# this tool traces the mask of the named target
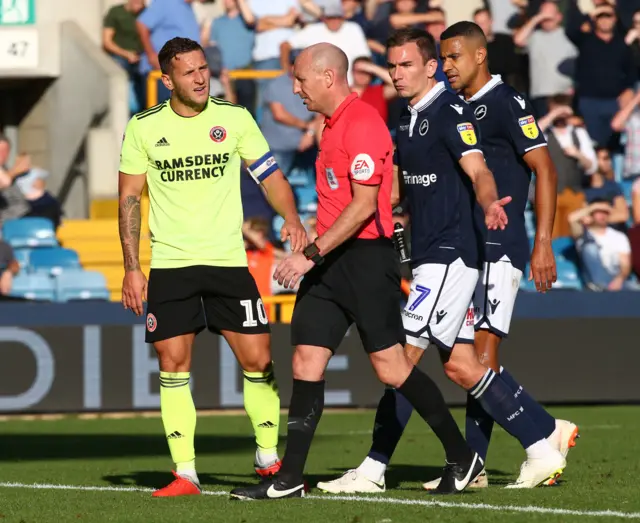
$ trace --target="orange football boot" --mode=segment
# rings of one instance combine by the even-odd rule
[[[172,472],[176,479],[167,486],[153,492],[152,497],[172,497],[176,496],[199,495],[201,494],[201,490],[200,486],[188,479],[178,475],[174,470]]]

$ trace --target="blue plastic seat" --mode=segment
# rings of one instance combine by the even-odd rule
[[[73,250],[64,248],[57,248],[48,248],[36,249],[31,252],[30,259],[30,263],[31,267],[34,272],[42,272],[56,275],[64,270],[73,269],[81,269],[80,261],[77,252]]]
[[[531,238],[535,237],[536,225],[535,220],[535,216],[533,210],[529,209],[524,210],[525,225],[525,229],[528,237]]]
[[[17,219],[9,220],[3,223],[2,230],[3,239],[15,248],[19,248],[28,247],[32,248],[37,247],[54,247],[58,245],[53,224],[48,218],[29,217]]]
[[[526,292],[536,292],[535,282],[533,280],[531,281],[528,280],[529,276],[530,266],[528,263],[525,268],[525,271],[522,276],[520,283],[519,289]]]
[[[559,237],[552,240],[552,249],[555,255],[557,260],[567,260],[576,263],[577,261],[577,252],[575,246],[575,240],[571,237],[567,236],[565,237]]]
[[[273,218],[272,225],[273,236],[278,239],[280,238],[281,229],[284,224],[284,218],[279,215],[277,215]]]
[[[299,187],[294,187],[294,191],[297,199],[297,203],[298,209],[301,212],[314,213],[317,209],[317,194],[314,186],[301,186]]]
[[[14,249],[14,255],[16,260],[19,264],[20,270],[28,272],[30,268],[30,255],[33,250],[26,248]]]
[[[557,277],[557,281],[553,288],[562,289],[566,289],[583,290],[583,285],[579,273],[577,265],[571,261],[567,259],[558,258],[556,261]]]
[[[57,290],[57,299],[61,302],[65,302],[75,300],[110,300],[110,294],[106,285],[106,280],[103,274],[95,271],[73,270],[65,270],[56,276]]]
[[[303,169],[296,166],[292,171],[287,178],[289,182],[292,187],[305,187],[311,185],[311,180],[307,169]]]
[[[56,296],[56,289],[54,280],[48,276],[43,274],[19,274],[13,279],[13,283],[10,295],[12,296],[35,300],[43,300],[54,301]]]

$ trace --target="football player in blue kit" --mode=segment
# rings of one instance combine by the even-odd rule
[[[414,277],[409,300],[403,313],[408,345],[406,350],[414,362],[420,360],[430,341],[440,349],[448,377],[468,390],[466,436],[469,444],[485,459],[494,420],[516,437],[527,451],[527,458],[512,488],[530,488],[555,481],[566,463],[565,456],[577,433],[576,425],[552,418],[498,363],[498,347],[501,339],[507,335],[516,294],[528,257],[528,241],[524,225],[524,213],[532,169],[536,174],[538,231],[531,266],[537,289],[544,293],[555,280],[555,266],[550,241],[555,209],[556,173],[528,103],[515,91],[490,75],[487,63],[486,40],[479,26],[465,21],[448,28],[441,37],[441,58],[450,82],[461,98],[448,93],[437,83],[425,98],[410,104],[398,128],[398,167],[409,201],[412,224],[412,265]],[[361,465],[338,479],[318,486],[332,492],[372,492],[371,483],[383,484],[385,470],[411,414],[400,394],[388,388],[379,404],[371,450]],[[482,196],[476,179],[474,184],[479,206],[472,203],[473,192],[464,159],[482,151],[495,179],[499,198],[511,197],[512,202],[505,206],[509,226],[487,231],[472,213],[481,213]],[[490,367],[476,385],[462,378],[459,369],[450,368],[455,355],[475,349],[483,366]],[[406,79],[394,77],[394,65],[389,59],[393,79],[400,95],[406,98]],[[485,487],[488,483],[484,471],[470,486]],[[453,197],[452,186],[457,186],[468,199]],[[438,486],[440,478],[424,485],[428,491]],[[447,164],[447,158],[459,158],[459,167]],[[429,253],[428,259],[420,259],[427,244]],[[478,145],[474,131],[478,126],[480,138]],[[509,425],[518,418],[522,426]],[[505,412],[513,408],[517,416]],[[467,310],[473,294],[473,305]]]

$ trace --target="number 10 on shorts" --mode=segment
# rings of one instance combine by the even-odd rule
[[[244,308],[246,317],[245,321],[243,323],[243,327],[256,327],[258,324],[254,316],[254,313],[252,300],[241,300],[240,303]],[[262,299],[258,299],[256,303],[257,315],[260,322],[264,325],[268,324],[268,320],[265,308]]]
[[[408,307],[408,311],[414,311],[427,297],[431,293],[431,289],[425,287],[420,285],[416,285],[415,290],[418,295],[412,303]]]

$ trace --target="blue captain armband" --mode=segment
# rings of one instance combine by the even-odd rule
[[[279,168],[279,167],[272,153],[269,151],[248,167],[248,171],[255,181],[259,184],[261,183]]]

